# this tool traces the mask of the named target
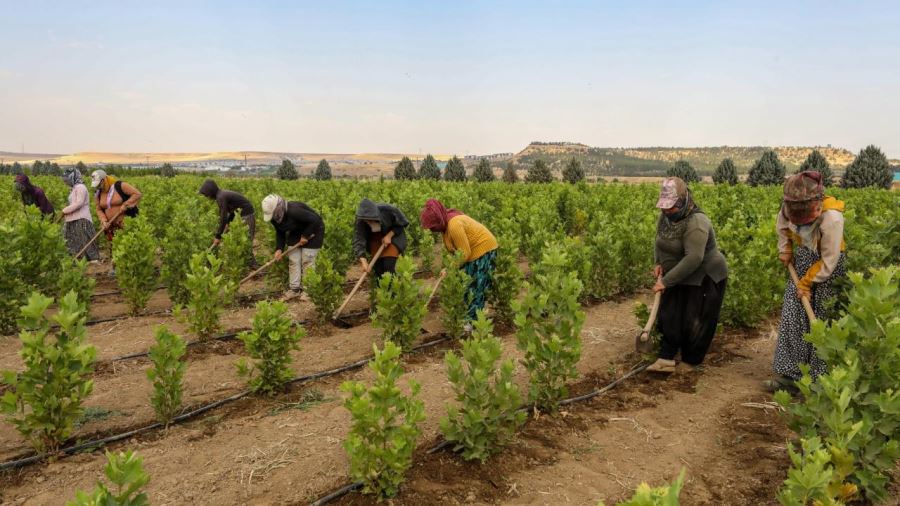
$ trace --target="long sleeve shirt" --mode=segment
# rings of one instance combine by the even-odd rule
[[[318,249],[322,247],[325,233],[325,226],[321,216],[305,204],[300,202],[287,202],[287,206],[282,220],[277,223],[272,219],[271,223],[276,233],[276,249],[284,251],[285,246],[291,247],[298,242],[301,237],[306,238],[309,242],[303,247],[311,249]]]
[[[393,230],[392,242],[399,254],[403,253],[407,246],[407,238],[404,230],[409,224],[408,220],[399,208],[386,204],[375,204],[371,210],[371,214],[363,217],[358,216],[356,221],[354,237],[352,243],[353,253],[356,258],[362,258],[367,253],[370,238],[375,234],[364,220],[371,218],[378,219],[381,224],[381,231],[376,234],[385,234]]]
[[[655,252],[656,263],[662,266],[664,275],[662,281],[664,286],[669,287],[680,284],[685,285],[700,286],[705,276],[709,276],[716,283],[726,278],[728,273],[726,260],[718,249],[712,224],[706,214],[697,212],[677,223],[670,223],[666,217],[661,214],[658,222]]]
[[[215,199],[219,209],[219,223],[215,235],[220,240],[227,224],[234,219],[236,210],[240,209],[242,217],[250,216],[254,214],[254,208],[248,199],[241,194],[236,192],[225,190],[219,190]]]
[[[498,243],[493,235],[485,226],[468,216],[464,215],[458,215],[450,219],[447,224],[447,229],[442,234],[444,244],[448,251],[455,252],[462,251],[463,262],[467,263],[475,260],[498,247]]]
[[[71,189],[68,198],[69,205],[61,209],[64,216],[64,222],[70,222],[82,219],[91,220],[91,216],[89,204],[89,193],[85,184],[76,184]]]
[[[794,247],[804,247],[818,253],[820,257],[806,272],[800,280],[801,287],[808,289],[814,283],[821,283],[829,279],[838,265],[841,253],[847,248],[843,238],[844,220],[843,214],[844,203],[832,197],[826,197],[823,203],[823,210],[819,217],[810,225],[798,226],[790,222],[783,211],[779,212],[776,221],[776,230],[778,237],[778,248],[780,253],[792,252]]]

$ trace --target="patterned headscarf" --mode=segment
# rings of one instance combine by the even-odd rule
[[[439,201],[435,199],[429,199],[426,203],[420,215],[420,222],[423,228],[429,229],[433,232],[444,232],[451,218],[464,214],[456,209],[446,209],[444,205]]]
[[[73,187],[79,184],[84,184],[83,176],[77,168],[71,167],[66,169],[62,176],[63,179],[68,186]]]
[[[790,221],[796,224],[805,224],[815,220],[821,208],[821,203],[824,198],[824,188],[821,173],[814,171],[805,171],[791,176],[785,181],[783,193],[783,212]]]

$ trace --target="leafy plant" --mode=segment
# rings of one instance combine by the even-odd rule
[[[845,481],[853,469],[853,457],[838,448],[826,449],[818,437],[801,440],[802,450],[798,453],[792,445],[787,448],[792,464],[788,472],[788,477],[777,497],[780,503],[785,506],[805,506],[809,504],[816,504],[824,506],[841,506],[856,496],[858,491],[856,485]]]
[[[443,265],[447,272],[439,288],[440,306],[442,311],[441,320],[445,332],[451,337],[457,339],[463,336],[470,299],[468,289],[471,279],[459,266],[462,260],[462,254],[458,252],[454,255],[445,255]]]
[[[75,293],[78,301],[85,309],[86,314],[90,306],[96,283],[95,279],[87,273],[87,260],[83,258],[73,261],[67,258],[62,260],[61,273],[58,280],[57,296],[62,297],[67,293],[71,291]]]
[[[682,469],[679,475],[672,484],[654,488],[649,486],[646,482],[641,483],[637,488],[632,498],[626,501],[617,503],[617,506],[678,506],[680,502],[679,497],[684,484],[685,473],[685,469]],[[598,506],[604,506],[602,500]]]
[[[247,271],[252,251],[252,246],[249,240],[247,224],[242,220],[239,209],[235,214],[235,218],[229,223],[227,231],[222,236],[218,251],[218,255],[222,262],[222,274],[228,282],[228,304],[233,303],[239,287],[239,283]]]
[[[555,411],[558,403],[568,392],[566,384],[568,380],[576,378],[578,374],[576,365],[581,355],[580,331],[585,317],[579,303],[582,285],[574,272],[567,272],[568,259],[566,253],[558,246],[554,245],[547,249],[540,264],[534,273],[533,282],[526,283],[526,293],[523,300],[513,302],[516,318],[518,348],[524,352],[522,362],[529,373],[529,402],[548,411]]]
[[[250,388],[255,392],[261,392],[267,395],[273,395],[282,389],[285,383],[294,376],[290,366],[292,362],[291,352],[299,349],[298,342],[306,334],[302,327],[294,327],[285,303],[277,301],[273,302],[262,301],[256,304],[256,312],[253,319],[253,330],[241,333],[238,337],[244,344],[246,352],[256,361],[249,366],[243,358],[237,364],[239,374],[248,378]]]
[[[422,322],[427,310],[423,302],[421,283],[413,278],[414,270],[412,260],[405,256],[401,256],[397,261],[395,273],[382,276],[378,281],[378,285],[375,291],[375,311],[371,318],[374,327],[381,329],[383,339],[399,345],[404,351],[408,351],[419,334]]]
[[[805,338],[814,345],[818,355],[828,364],[829,371],[813,381],[806,366],[801,366],[803,377],[796,383],[804,400],[795,404],[785,391],[776,393],[775,400],[789,412],[789,426],[805,439],[820,438],[831,454],[839,460],[834,466],[845,465],[849,458],[853,463],[852,472],[846,473],[850,481],[858,485],[869,500],[880,501],[887,497],[888,474],[900,459],[900,390],[896,389],[900,382],[900,268],[892,266],[872,271],[868,279],[857,273],[849,275],[852,282],[846,314],[839,320],[830,322],[816,321]]]
[[[115,486],[115,492],[111,491],[109,486],[99,480],[93,491],[89,493],[77,491],[75,500],[67,502],[67,506],[145,506],[149,504],[147,496],[141,489],[149,482],[150,478],[143,469],[142,460],[134,451],[129,450],[123,453],[113,454],[106,451],[107,464],[104,470],[105,477]]]
[[[492,284],[487,296],[493,312],[494,320],[500,323],[508,324],[513,322],[515,312],[512,306],[521,289],[523,281],[522,271],[518,267],[518,255],[519,247],[517,242],[512,237],[500,236],[498,240],[498,247]]]
[[[57,284],[62,268],[64,260],[70,260],[59,226],[46,219],[39,218],[40,214],[35,208],[30,207],[25,210],[25,215],[14,220],[11,230],[6,230],[11,235],[4,235],[3,242],[7,243],[13,250],[28,253],[22,255],[16,268],[18,276],[33,289],[48,294],[56,293]]]
[[[403,373],[399,358],[402,349],[390,341],[386,341],[382,350],[373,345],[375,356],[369,365],[375,376],[372,386],[368,388],[362,382],[345,382],[341,389],[349,394],[344,403],[352,418],[351,428],[343,445],[350,457],[350,474],[352,478],[363,482],[363,492],[391,498],[398,492],[406,471],[410,467],[416,439],[421,432],[419,425],[425,418],[423,402],[417,398],[421,386],[411,379],[409,383],[410,396],[404,396],[396,382]]]
[[[187,323],[190,331],[201,337],[209,337],[219,329],[219,317],[228,300],[232,290],[230,281],[221,273],[223,261],[208,253],[198,253],[191,257],[189,268],[185,281],[185,287],[190,295],[187,305],[176,307],[175,313],[179,320]]]
[[[190,294],[186,284],[186,279],[190,266],[190,260],[193,255],[203,252],[205,245],[196,239],[196,235],[198,226],[196,214],[204,215],[206,213],[191,213],[187,205],[182,204],[176,206],[172,211],[169,217],[170,222],[164,229],[164,236],[162,240],[161,268],[160,273],[161,280],[165,284],[170,300],[175,304],[187,304]]]
[[[315,306],[319,323],[327,322],[337,308],[343,295],[343,285],[344,275],[333,268],[331,260],[326,256],[320,255],[313,268],[308,270],[305,275],[304,286],[308,295]]]
[[[18,250],[12,242],[6,241],[0,241],[0,291],[3,295],[0,299],[0,333],[7,334],[15,332],[17,328],[17,320],[19,313],[19,308],[24,302],[27,296],[29,288],[19,271],[23,254],[28,250]],[[12,227],[0,223],[0,233],[4,237],[8,237]]]
[[[165,326],[159,326],[156,331],[156,344],[149,349],[149,357],[154,367],[147,370],[147,375],[153,386],[154,391],[151,397],[151,403],[159,421],[164,424],[168,425],[181,407],[183,387],[183,377],[186,365],[183,359],[186,349],[186,343],[181,337],[172,333]]]
[[[493,328],[483,311],[479,311],[472,337],[463,341],[462,359],[452,351],[448,351],[445,356],[449,380],[452,385],[458,405],[447,406],[447,416],[440,421],[441,431],[448,440],[456,443],[453,451],[462,451],[463,458],[467,460],[477,459],[483,462],[495,451],[513,437],[516,431],[525,421],[526,414],[518,409],[522,402],[518,387],[514,381],[514,362],[509,359],[500,362],[502,351],[501,341],[493,335]]]
[[[128,222],[128,226],[122,231],[116,234],[112,248],[113,261],[116,267],[116,275],[119,288],[128,302],[132,314],[136,314],[145,307],[157,284],[157,276],[155,268],[156,242],[154,238],[152,226],[142,216]]]
[[[93,390],[92,372],[96,352],[94,347],[85,344],[85,311],[74,292],[70,292],[59,300],[57,313],[49,317],[46,313],[53,300],[35,292],[21,309],[23,329],[19,336],[22,342],[21,355],[26,369],[20,373],[8,370],[2,372],[2,383],[10,387],[0,399],[0,407],[9,421],[39,451],[55,452],[70,435],[74,425],[83,415],[82,403]],[[50,325],[51,320],[60,326],[55,336],[51,338]]]

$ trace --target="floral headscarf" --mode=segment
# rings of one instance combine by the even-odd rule
[[[456,209],[446,209],[444,205],[439,201],[435,199],[429,199],[426,203],[420,215],[420,222],[423,228],[429,229],[433,232],[444,232],[451,218],[464,214]]]

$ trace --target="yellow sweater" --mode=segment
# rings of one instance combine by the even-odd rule
[[[450,219],[446,230],[443,234],[443,241],[447,249],[452,252],[461,251],[463,255],[463,261],[467,263],[475,260],[498,247],[498,243],[492,233],[482,224],[465,215],[459,215]]]

